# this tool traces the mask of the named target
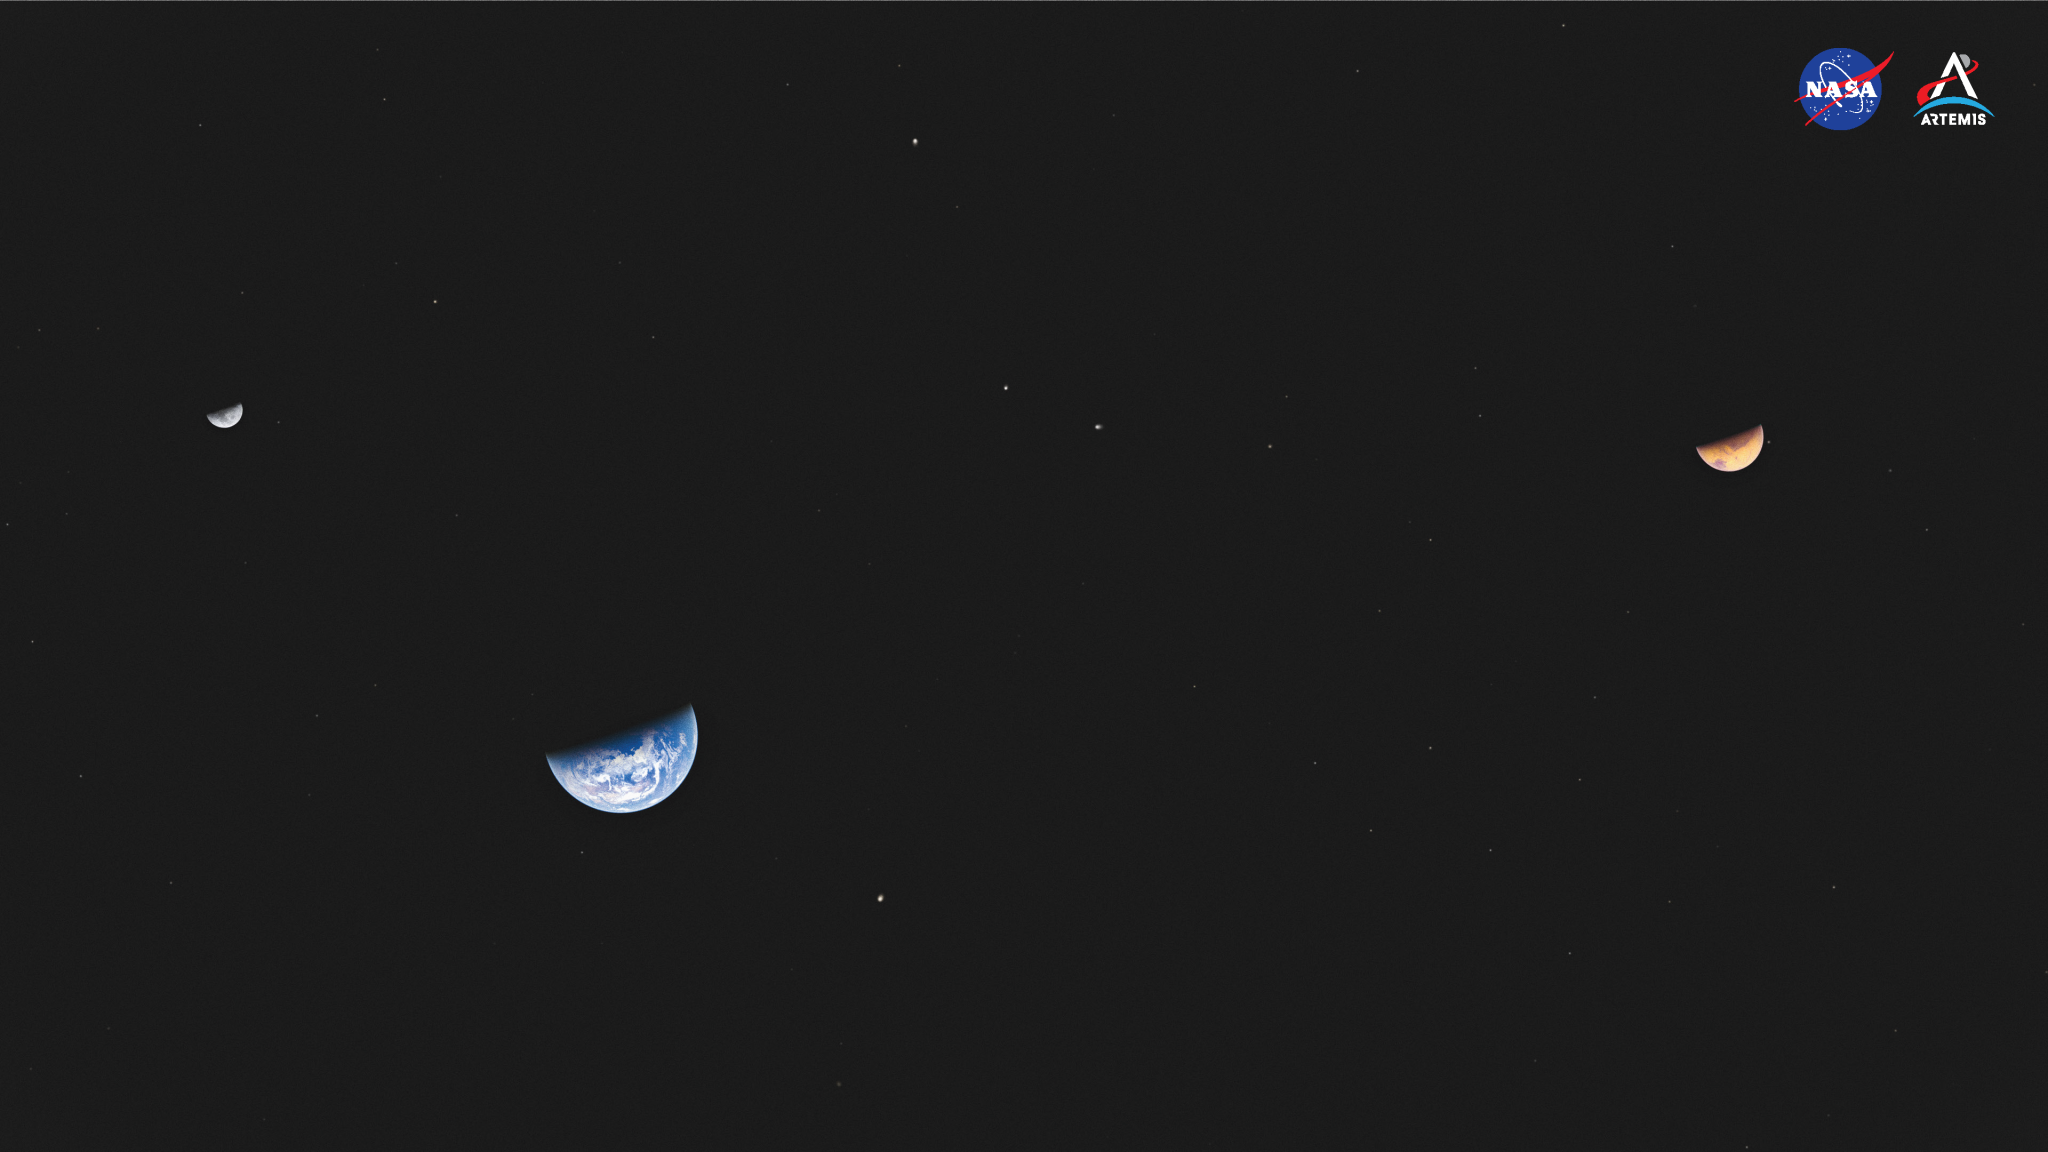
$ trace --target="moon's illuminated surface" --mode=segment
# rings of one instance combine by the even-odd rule
[[[208,421],[218,428],[229,428],[238,423],[243,414],[243,407],[240,403],[227,408],[210,413],[207,417]]]
[[[1699,446],[1695,449],[1706,464],[1720,471],[1740,471],[1757,460],[1764,442],[1763,426],[1759,425],[1750,429],[1711,443]]]

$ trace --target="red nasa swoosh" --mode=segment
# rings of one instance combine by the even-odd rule
[[[1880,73],[1889,63],[1895,53],[1888,55],[1885,60],[1866,72],[1850,78],[1849,84],[1858,85]],[[1846,97],[1839,97],[1813,114],[1805,124],[1810,125],[1818,116],[1839,103]],[[1795,97],[1795,101],[1803,100],[1809,97],[1802,95]]]
[[[1946,76],[1941,79],[1922,86],[1917,93],[1916,103],[1923,107],[1927,104],[1930,92],[1936,87],[1946,83],[1955,81],[1958,76]],[[1973,61],[1961,75],[1966,76],[1976,71],[1982,61]]]

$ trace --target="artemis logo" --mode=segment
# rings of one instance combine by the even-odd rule
[[[1940,79],[1922,86],[1917,93],[1918,110],[1914,114],[1922,125],[1984,125],[1993,114],[1975,99],[1976,94],[1969,76],[1978,70],[1981,62],[1972,60],[1969,56],[1952,53]],[[1951,82],[1959,83],[1966,96],[1942,96],[1944,89]],[[1929,112],[1941,106],[1962,106],[1976,111]]]

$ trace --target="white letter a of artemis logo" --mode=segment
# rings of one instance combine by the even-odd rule
[[[1942,80],[1933,87],[1927,99],[1940,98],[1952,72],[1956,81],[1960,82],[1963,90],[1970,98],[1975,99],[1977,95],[1966,73],[1970,63],[1967,57],[1952,53],[1946,66],[1941,74]]]

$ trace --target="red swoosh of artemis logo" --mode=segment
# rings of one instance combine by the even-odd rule
[[[1865,81],[1877,75],[1887,66],[1895,53],[1888,55],[1884,60],[1866,72],[1850,78],[1848,85],[1859,86]],[[1842,101],[1845,97],[1839,97],[1814,113],[1805,124],[1810,125],[1818,116]],[[1796,101],[1806,99],[1804,95],[1794,97]]]
[[[1940,79],[1922,86],[1917,93],[1916,104],[1923,106],[1927,104],[1930,92],[1937,86],[1957,80],[1957,76],[1946,76]],[[1976,71],[1981,62],[1973,60],[1969,66],[1961,75],[1968,75]]]

